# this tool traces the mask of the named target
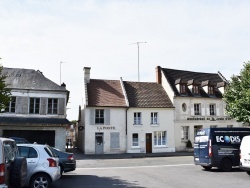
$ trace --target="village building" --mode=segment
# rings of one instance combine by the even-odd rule
[[[70,123],[66,117],[66,107],[69,97],[69,92],[66,88],[66,84],[59,85],[45,77],[41,71],[29,69],[7,68],[3,67],[2,74],[7,76],[5,82],[11,93],[11,100],[6,109],[2,109],[2,113],[0,115],[0,136],[7,137],[22,137],[26,139],[31,143],[36,142],[42,144],[48,144],[64,151],[66,142],[66,128]]]

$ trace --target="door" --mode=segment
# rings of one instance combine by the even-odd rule
[[[152,153],[152,133],[146,133],[146,153]]]
[[[103,137],[103,133],[95,133],[95,154],[101,154],[105,153],[103,152],[104,148]]]

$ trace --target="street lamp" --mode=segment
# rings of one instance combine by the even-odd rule
[[[133,43],[131,44],[136,44],[138,48],[138,83],[140,80],[140,78],[139,67],[140,69],[139,64],[139,45],[142,43],[148,43],[146,42],[135,42],[137,43]]]

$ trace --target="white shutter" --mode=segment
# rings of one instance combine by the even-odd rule
[[[105,109],[104,112],[104,124],[106,125],[110,125],[110,109]]]
[[[216,106],[215,105],[216,109],[216,116],[220,116],[220,108]]]
[[[89,123],[90,125],[94,125],[95,123],[95,109],[90,109],[90,116]]]
[[[191,107],[191,116],[194,116],[194,104],[192,102]]]
[[[209,103],[205,104],[207,105],[206,108],[206,115],[209,116],[210,116],[210,104]]]
[[[203,103],[201,106],[201,115],[204,116],[205,116],[205,105]]]

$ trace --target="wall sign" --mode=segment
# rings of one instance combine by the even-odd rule
[[[107,126],[103,126],[101,127],[97,127],[97,130],[115,130],[115,127]]]

